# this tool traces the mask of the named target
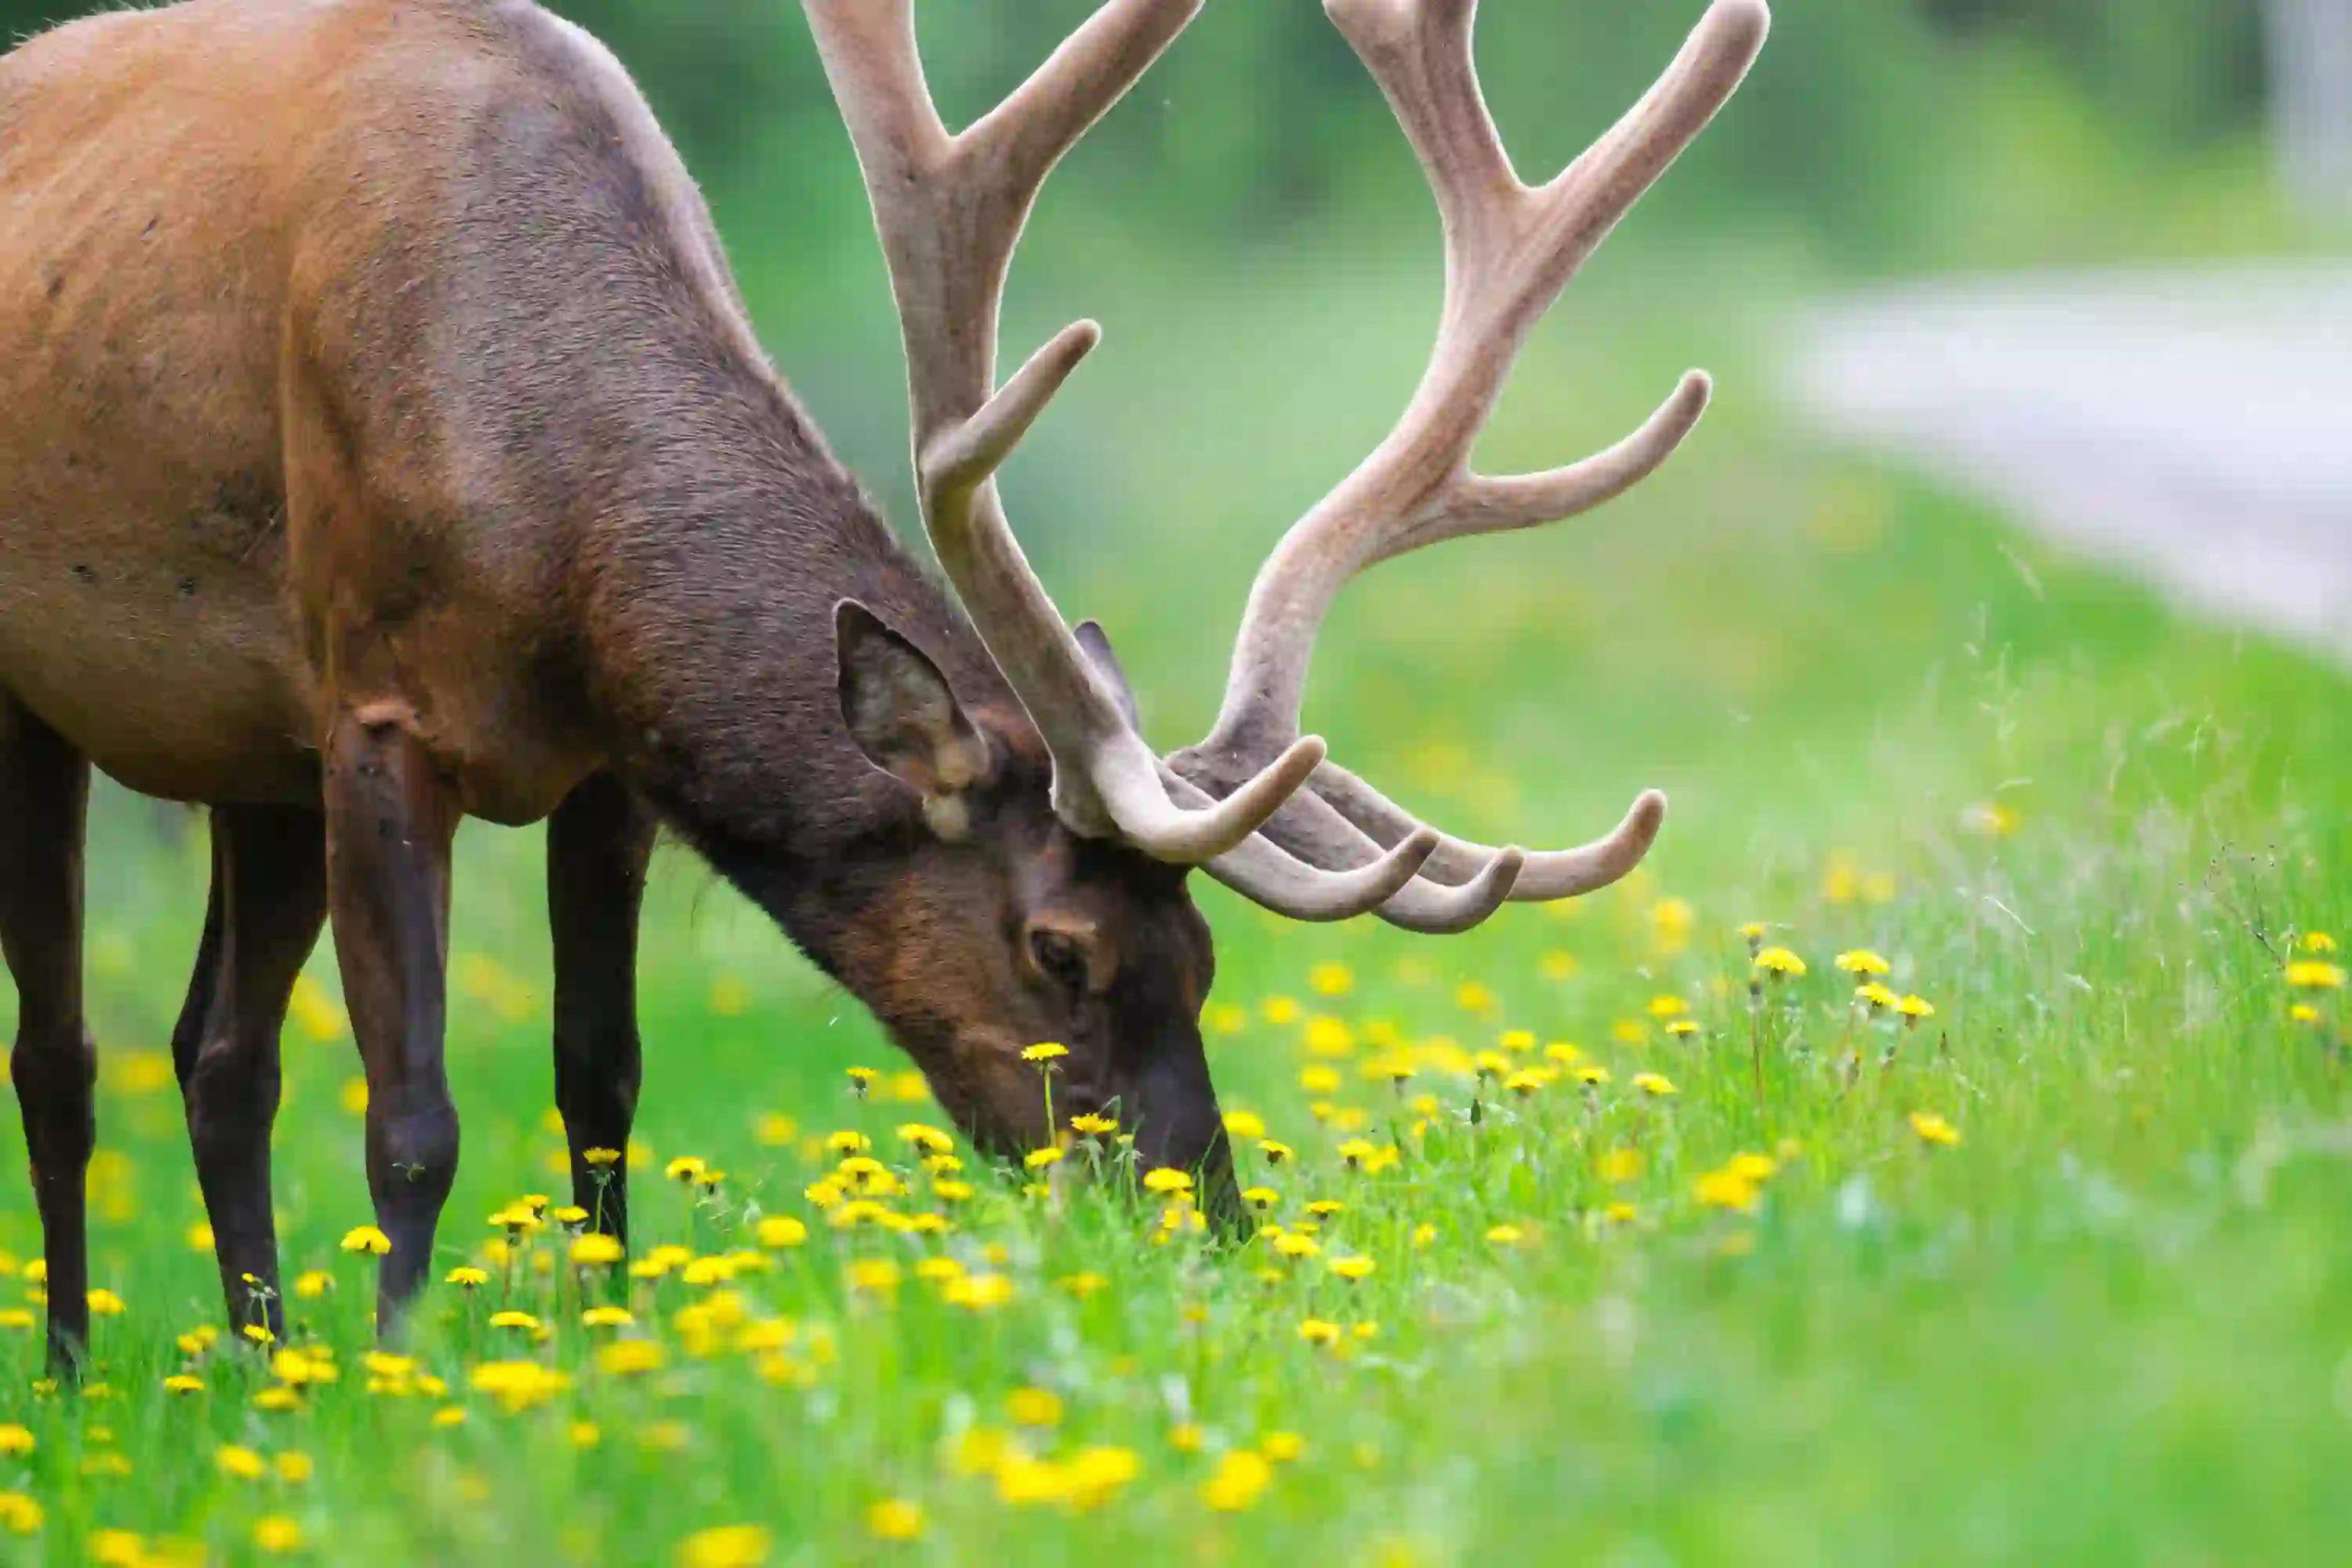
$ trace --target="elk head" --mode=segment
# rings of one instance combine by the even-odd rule
[[[1446,286],[1436,342],[1419,388],[1389,437],[1279,541],[1253,585],[1215,728],[1197,745],[1162,755],[1144,742],[1124,679],[1098,627],[1067,624],[1027,563],[1000,506],[994,473],[1100,335],[1090,321],[1064,329],[1000,387],[994,374],[1002,286],[1025,217],[1049,170],[1190,21],[1201,0],[1108,0],[1017,91],[960,134],[944,129],[923,79],[909,0],[804,0],[825,69],[859,157],[894,289],[908,362],[916,479],[929,538],[1022,712],[992,716],[967,711],[927,658],[855,605],[840,613],[845,717],[868,758],[907,785],[938,846],[926,885],[961,889],[908,963],[973,966],[963,1023],[898,1029],[969,1128],[1003,1142],[1048,1137],[1034,1072],[1013,1070],[1028,1040],[1066,1043],[1076,1100],[1116,1095],[1150,1162],[1213,1161],[1222,1143],[1196,1023],[1213,961],[1182,880],[1194,867],[1271,910],[1303,921],[1335,921],[1367,912],[1416,932],[1461,932],[1508,902],[1569,899],[1617,880],[1642,859],[1664,821],[1664,795],[1644,791],[1614,831],[1579,848],[1533,852],[1467,843],[1423,825],[1299,733],[1299,708],[1316,633],[1339,591],[1359,571],[1444,539],[1536,526],[1589,510],[1654,471],[1698,421],[1710,383],[1692,371],[1643,426],[1610,449],[1548,473],[1491,478],[1473,471],[1470,456],[1524,341],[1583,260],[1737,89],[1769,25],[1764,0],[1715,0],[1685,47],[1644,99],[1555,180],[1531,188],[1514,173],[1477,86],[1470,47],[1475,0],[1326,0],[1327,11],[1374,77],[1423,163],[1444,224]]]

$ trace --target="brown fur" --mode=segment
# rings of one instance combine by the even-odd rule
[[[386,1322],[418,1279],[457,1147],[439,1062],[449,828],[462,814],[525,824],[582,801],[558,838],[553,886],[596,890],[600,908],[559,929],[558,964],[611,963],[633,948],[645,829],[625,803],[639,800],[711,859],[883,1017],[968,1127],[1005,1149],[1045,1136],[1033,1070],[1003,1064],[1034,1039],[1068,1043],[1073,1100],[1143,1100],[1147,1154],[1196,1163],[1218,1142],[1195,1021],[1211,960],[1180,874],[1058,826],[1037,736],[951,601],[907,560],[763,357],[697,190],[618,66],[583,34],[521,0],[193,0],[62,26],[0,61],[0,749],[47,734],[68,773],[26,778],[49,797],[91,763],[137,790],[228,810],[322,812],[331,916],[371,1086],[370,1178],[396,1250],[385,1274]],[[942,754],[919,789],[844,725],[834,615],[845,598],[866,607],[940,687],[927,711],[965,713],[985,752]],[[630,992],[560,972],[559,1056],[575,1150],[625,1135],[637,1070]],[[274,1082],[275,968],[244,1005],[191,1005],[187,1059],[247,1053],[223,1080]],[[24,1105],[36,1146],[72,1151],[80,1102],[62,1089],[54,1106]],[[79,910],[25,894],[9,957],[35,1016],[19,949]],[[79,994],[42,1016],[37,1062],[76,1060]],[[47,1247],[79,1257],[79,1215],[61,1210]],[[1077,986],[1034,962],[1078,944]],[[265,1210],[235,1228],[270,1261]],[[80,1325],[69,1307],[52,1341],[69,1349]],[[220,1132],[191,1086],[191,1120]]]

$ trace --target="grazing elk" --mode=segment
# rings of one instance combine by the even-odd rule
[[[922,79],[908,0],[804,0],[868,187],[904,329],[921,511],[954,597],[907,558],[762,355],[697,190],[620,67],[589,37],[522,0],[190,0],[59,27],[0,62],[0,932],[21,1005],[12,1062],[46,1237],[52,1352],[68,1356],[87,1331],[83,1181],[94,1125],[80,970],[82,814],[92,763],[135,789],[212,807],[211,906],[173,1052],[232,1316],[255,1310],[239,1277],[277,1278],[268,1158],[281,1020],[299,966],[330,921],[370,1092],[365,1137],[386,1326],[423,1282],[459,1145],[442,1058],[450,848],[459,818],[549,823],[556,1090],[584,1204],[587,1149],[625,1144],[640,1077],[632,974],[639,894],[656,823],[693,846],[881,1019],[971,1136],[997,1151],[1049,1138],[1021,1047],[1066,1042],[1065,1111],[1118,1106],[1149,1163],[1206,1164],[1211,1186],[1232,1184],[1197,1022],[1213,954],[1184,882],[1194,867],[1283,915],[1458,932],[1512,900],[1561,900],[1622,877],[1653,842],[1665,803],[1650,792],[1606,838],[1561,853],[1488,849],[1428,829],[1298,734],[1297,711],[1318,622],[1354,573],[1440,539],[1542,524],[1603,502],[1656,468],[1699,418],[1709,384],[1694,372],[1642,429],[1598,457],[1545,474],[1492,479],[1467,461],[1517,350],[1577,267],[1736,89],[1767,31],[1762,0],[1717,0],[1656,87],[1549,184],[1519,182],[1483,104],[1471,61],[1472,0],[1326,0],[1418,151],[1444,222],[1444,307],[1427,374],[1392,434],[1283,539],[1255,580],[1215,730],[1194,748],[1155,753],[1099,629],[1067,626],[1029,569],[1000,509],[993,474],[1097,337],[1081,321],[996,384],[999,293],[1025,216],[1049,169],[1192,19],[1200,0],[1109,0],[1011,98],[960,134],[941,126]]]

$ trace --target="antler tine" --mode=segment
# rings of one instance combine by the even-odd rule
[[[1284,536],[1253,584],[1218,721],[1202,745],[1170,759],[1183,775],[1216,789],[1295,737],[1315,637],[1332,602],[1349,579],[1372,564],[1445,539],[1541,525],[1598,506],[1654,472],[1696,424],[1711,394],[1706,374],[1692,371],[1640,429],[1603,452],[1549,472],[1497,478],[1475,474],[1469,458],[1524,342],[1584,259],[1729,98],[1761,47],[1769,21],[1766,0],[1715,0],[1675,59],[1635,107],[1557,179],[1536,190],[1514,174],[1476,80],[1471,37],[1476,0],[1325,0],[1327,12],[1373,75],[1421,161],[1444,224],[1445,300],[1430,363],[1403,416],[1373,454]],[[1339,825],[1293,803],[1268,831],[1327,868],[1349,868],[1422,826],[1353,774],[1327,763],[1308,786]],[[1526,901],[1569,897],[1620,878],[1643,857],[1664,816],[1664,796],[1646,792],[1613,833],[1579,849],[1531,854],[1509,896]],[[1448,837],[1424,868],[1423,878],[1455,885],[1481,879],[1500,852]]]
[[[1055,336],[998,392],[993,380],[1004,274],[1039,187],[1062,155],[1126,90],[1195,15],[1202,0],[1108,0],[1014,94],[960,134],[945,130],[924,81],[910,0],[803,0],[824,64],[858,154],[892,279],[908,360],[916,469],[925,521],[939,557],[990,651],[1054,757],[1054,807],[1075,832],[1124,838],[1147,853],[1178,864],[1196,864],[1234,848],[1301,785],[1324,755],[1319,741],[1296,740],[1244,786],[1199,811],[1176,806],[1159,782],[1157,759],[1104,687],[1026,560],[1002,511],[993,475],[1100,334],[1085,321]]]
[[[1444,841],[1436,830],[1416,826],[1384,852],[1311,794],[1305,791],[1292,797],[1276,821],[1298,811],[1313,813],[1318,833],[1340,842],[1362,863],[1347,871],[1333,871],[1299,859],[1282,847],[1274,826],[1204,865],[1211,877],[1278,914],[1307,921],[1335,921],[1374,910],[1391,924],[1425,934],[1453,934],[1481,923],[1508,899],[1522,868],[1523,852],[1515,848],[1494,851],[1464,886],[1453,887],[1418,879],[1417,874]],[[1171,795],[1181,803],[1207,802],[1213,798],[1171,771],[1163,775]]]

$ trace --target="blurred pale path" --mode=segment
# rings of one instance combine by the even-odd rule
[[[1849,300],[1810,315],[1791,348],[1790,383],[1798,405],[1831,436],[1876,447],[2001,501],[2061,544],[2142,574],[2192,608],[2352,658],[2352,268],[2339,263],[2179,271],[2125,270],[1923,284]]]

